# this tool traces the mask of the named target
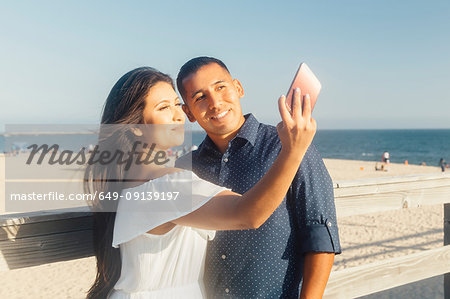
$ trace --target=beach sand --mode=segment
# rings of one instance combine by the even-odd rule
[[[404,255],[442,246],[443,240],[443,210],[442,205],[436,205],[378,213],[338,218],[341,243],[344,252],[336,257],[333,270],[338,270],[380,260]],[[95,257],[81,259],[1,272],[0,276],[2,283],[0,290],[0,298],[83,298],[95,278]],[[323,159],[334,181],[377,177],[439,172],[439,168],[435,167],[395,164],[390,164],[388,172],[375,171],[375,162]],[[443,298],[443,290],[442,275],[434,278],[371,295],[366,298]]]
[[[432,173],[441,172],[440,167],[401,164],[393,163],[387,164],[386,171],[375,170],[375,166],[381,162],[349,160],[329,159],[324,159],[324,162],[333,180],[333,181],[348,180],[352,180],[370,178],[400,176],[412,174]]]

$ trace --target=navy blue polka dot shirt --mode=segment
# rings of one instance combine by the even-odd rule
[[[205,280],[208,298],[299,298],[302,278],[304,254],[308,252],[328,252],[337,254],[341,252],[336,219],[332,181],[324,164],[315,146],[311,145],[306,153],[298,171],[286,196],[282,203],[266,222],[257,230],[218,231],[214,239],[209,242],[206,259]],[[242,194],[249,190],[263,177],[275,160],[281,149],[281,144],[275,127],[259,123],[252,114],[247,114],[245,122],[235,137],[230,142],[226,151],[223,155],[208,136],[204,140],[197,150],[179,159],[175,166],[190,169],[192,160],[192,171],[205,180],[231,189],[235,192]]]

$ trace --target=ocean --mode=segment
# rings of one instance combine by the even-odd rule
[[[420,165],[423,161],[429,166],[438,166],[439,160],[443,157],[448,163],[450,159],[450,130],[446,129],[438,130],[422,129],[424,130],[323,130],[316,133],[314,142],[324,158],[373,161],[380,161],[384,151],[390,152],[390,161],[393,163],[404,163],[406,159],[409,164],[413,164]]]
[[[447,129],[437,130],[422,129],[424,130],[319,130],[316,134],[313,142],[317,147],[323,158],[372,161],[380,161],[384,151],[389,151],[391,163],[404,163],[406,159],[409,164],[414,164],[419,165],[423,162],[430,166],[438,166],[439,160],[443,157],[448,163],[450,160],[450,130]],[[193,135],[193,144],[199,144],[205,135],[199,132]]]
[[[424,129],[422,130],[319,130],[314,139],[314,143],[324,158],[373,161],[380,161],[384,151],[389,151],[392,163],[404,163],[406,159],[409,164],[414,164],[418,165],[424,162],[430,166],[438,166],[439,158],[444,158],[448,163],[450,160],[450,129],[433,130]],[[66,149],[79,150],[81,144],[89,145],[90,143],[95,144],[96,136],[89,134],[74,137],[74,135],[54,136],[47,136],[47,143],[52,144],[52,139],[60,145],[61,149]],[[13,143],[20,147],[24,147],[37,141],[37,137],[32,135],[26,136],[17,136]],[[7,147],[12,144],[11,139],[5,140],[5,136],[0,135],[0,152],[8,151]],[[197,131],[193,133],[192,140],[192,144],[199,145],[205,136],[205,133]]]

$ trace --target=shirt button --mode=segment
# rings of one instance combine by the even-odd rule
[[[230,291],[227,287],[225,290],[226,293],[229,293]]]
[[[224,158],[223,161],[223,162],[227,163],[225,162],[228,162],[228,158]]]
[[[333,225],[331,224],[333,223],[329,222],[326,224],[330,227]]]
[[[221,257],[224,261],[226,259],[226,255],[222,255]]]

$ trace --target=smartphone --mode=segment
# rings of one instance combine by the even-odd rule
[[[291,110],[292,104],[292,98],[294,89],[298,87],[301,91],[301,104],[303,110],[303,95],[309,94],[311,102],[311,111],[313,110],[319,94],[321,89],[321,84],[320,82],[311,70],[305,63],[301,63],[299,67],[291,85],[287,93],[287,98],[286,96],[287,104]]]

